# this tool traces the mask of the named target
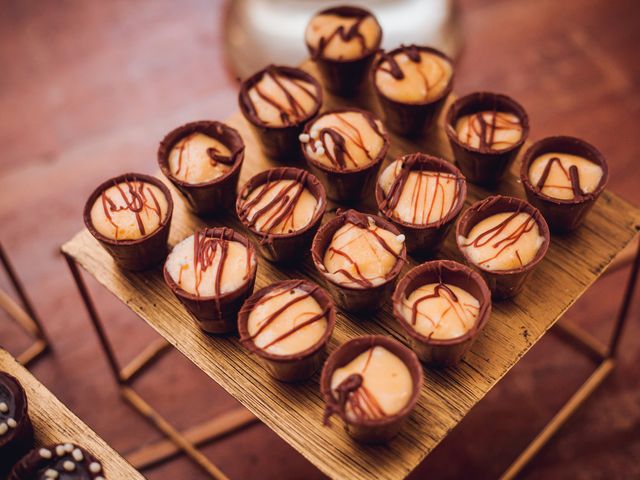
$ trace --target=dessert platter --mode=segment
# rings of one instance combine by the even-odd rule
[[[0,477],[12,480],[75,480],[112,480],[116,479],[127,480],[143,479],[142,475],[131,466],[62,404],[5,350],[0,349]]]
[[[106,350],[112,351],[75,265],[82,266],[174,346],[327,475],[338,478],[400,478],[408,475],[604,271],[614,256],[632,240],[640,227],[640,211],[604,189],[609,175],[605,158],[589,143],[568,137],[551,137],[526,146],[530,122],[523,107],[506,95],[480,91],[454,100],[454,63],[435,48],[403,45],[386,53],[379,50],[383,30],[370,12],[356,7],[334,7],[314,15],[304,37],[312,59],[298,68],[271,65],[242,82],[238,98],[240,112],[225,121],[196,121],[174,129],[160,143],[158,158],[161,175],[126,173],[100,184],[85,203],[85,229],[62,247]]]

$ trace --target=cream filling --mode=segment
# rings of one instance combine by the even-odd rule
[[[397,80],[389,71],[391,67],[388,61],[381,62],[375,73],[375,81],[380,92],[388,98],[403,103],[424,103],[438,98],[445,90],[452,76],[453,70],[451,63],[438,55],[429,52],[419,51],[420,62],[413,62],[405,52],[399,52],[393,56],[403,74],[403,78]]]
[[[301,141],[305,144],[304,148],[309,157],[324,165],[335,169],[347,171],[363,167],[373,162],[379,155],[385,143],[383,125],[379,120],[375,120],[375,128],[363,113],[351,111],[337,113],[325,114],[313,122],[308,134],[301,135]],[[336,146],[334,140],[326,130],[331,129],[344,139],[344,149]],[[343,160],[344,166],[340,163],[341,152]]]
[[[329,277],[338,284],[354,288],[368,288],[384,283],[388,275],[396,264],[404,244],[404,236],[395,234],[377,226],[371,220],[367,228],[362,228],[350,223],[345,223],[334,235],[325,253],[323,262]],[[382,239],[395,254],[395,256],[385,248],[378,237]]]
[[[308,292],[300,288],[286,290],[276,289],[265,296],[251,311],[248,318],[247,329],[255,345],[267,352],[276,355],[289,355],[301,352],[317,344],[325,333],[328,325],[326,317],[315,318],[323,313],[321,306]],[[299,327],[311,321],[307,326]]]
[[[480,149],[485,148],[496,151],[507,149],[521,140],[523,132],[523,128],[519,117],[514,114],[505,112],[482,111],[474,114],[464,116],[458,119],[456,123],[456,131],[459,141],[473,148]]]
[[[419,170],[414,170],[409,173],[397,203],[392,210],[392,216],[404,222],[420,225],[427,225],[441,220],[446,217],[457,204],[459,189],[456,175],[447,173]],[[402,160],[396,160],[385,168],[379,178],[379,183],[384,193],[388,195],[395,179],[400,174],[403,164]]]
[[[212,297],[235,291],[243,285],[256,262],[254,254],[249,258],[248,250],[242,243],[235,241],[219,240],[213,244],[213,248],[202,249],[209,265],[203,269],[203,264],[194,262],[194,245],[195,237],[193,234],[177,244],[167,258],[165,267],[173,280],[180,288],[188,293],[204,297]],[[222,254],[221,242],[227,243],[228,247],[220,276],[220,290],[216,293],[216,279]]]
[[[263,184],[252,191],[242,205],[247,205],[261,194],[261,198],[247,211],[247,220],[252,223],[254,228],[260,232],[276,234],[286,234],[301,230],[309,224],[320,206],[315,196],[302,184],[293,180],[278,180]]]
[[[454,285],[433,283],[423,285],[411,293],[408,298],[403,299],[402,306],[402,314],[409,325],[423,336],[435,339],[452,339],[460,337],[467,333],[475,324],[479,310],[479,301],[467,291]]]
[[[305,43],[317,52],[322,39],[326,43],[319,57],[336,60],[349,60],[358,59],[377,47],[381,34],[381,30],[375,19],[371,16],[366,17],[359,25],[358,30],[361,36],[354,36],[350,39],[345,41],[339,33],[334,33],[341,29],[346,33],[350,30],[359,19],[352,17],[345,17],[332,14],[320,14],[313,17],[307,27],[305,34]]]
[[[506,212],[490,216],[481,221],[472,228],[467,237],[459,236],[458,243],[473,263],[487,270],[496,271],[515,269],[529,264],[535,257],[538,251],[544,242],[544,237],[540,234],[538,225],[534,218],[527,213]]]
[[[570,200],[574,198],[574,194],[570,174],[570,168],[574,165],[577,169],[580,189],[584,194],[593,192],[598,186],[602,178],[603,170],[601,166],[583,157],[561,153],[548,153],[535,158],[529,168],[528,176],[533,186],[537,186],[548,163],[554,158],[560,159],[553,162],[549,170],[549,173],[541,190],[541,193],[552,198],[566,200]]]
[[[197,184],[207,182],[222,176],[231,169],[231,165],[216,161],[209,155],[209,151],[217,155],[230,158],[231,152],[228,147],[218,140],[199,132],[194,132],[183,138],[175,144],[169,155],[168,162],[171,174],[179,180],[192,184]]]
[[[382,346],[374,346],[356,357],[346,365],[334,371],[331,380],[331,388],[336,399],[338,398],[337,387],[351,374],[361,374],[363,381],[360,387],[349,395],[345,407],[345,413],[348,420],[355,421],[363,419],[377,419],[397,414],[406,406],[411,398],[413,390],[413,381],[409,369],[402,360]]]
[[[280,126],[289,125],[301,121],[311,113],[318,103],[318,93],[316,87],[311,83],[298,78],[294,78],[279,74],[272,74],[267,70],[260,80],[248,90],[248,95],[258,117],[267,126]]]
[[[90,212],[91,223],[96,230],[105,237],[116,240],[135,240],[148,236],[157,230],[166,218],[168,210],[168,201],[163,192],[157,186],[141,181],[123,182],[108,188],[95,200]]]

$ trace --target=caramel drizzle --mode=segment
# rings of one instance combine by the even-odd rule
[[[536,224],[536,220],[530,214],[511,234],[498,238],[511,222],[519,215],[520,211],[515,211],[508,217],[497,225],[487,230],[476,237],[473,241],[462,246],[467,247],[472,246],[476,248],[482,247],[496,240],[491,246],[497,252],[492,256],[477,263],[483,264],[495,259],[501,255],[506,249],[518,242],[523,235],[533,230]],[[515,252],[521,266],[524,266],[518,251]]]
[[[309,290],[304,290],[304,293],[289,301],[268,316],[254,334],[247,337],[241,338],[241,341],[254,340],[270,326],[292,306],[312,296],[319,289],[315,285]],[[302,313],[300,316],[311,314],[312,316],[306,320],[280,335],[261,348],[265,350],[287,338],[304,328],[326,317],[330,306],[326,306],[320,313],[308,312]],[[288,285],[286,290],[270,296],[265,295],[251,307],[254,309],[263,304],[280,296],[293,293],[293,290],[301,286],[303,282],[299,281],[289,286]]]
[[[536,188],[541,191],[546,188],[571,189],[573,194],[574,198],[582,198],[585,194],[580,185],[579,172],[576,165],[571,165],[568,170],[565,167],[559,157],[552,157],[546,164],[542,174],[536,185]],[[545,185],[551,170],[553,164],[557,164],[563,173],[570,182],[570,186],[556,185]]]
[[[434,208],[438,194],[440,193],[442,197],[441,207],[437,222],[441,221],[457,204],[463,180],[451,174],[444,174],[441,172],[430,172],[420,170],[417,180],[411,193],[411,201],[412,223],[416,224],[420,197],[423,180],[425,180],[425,204],[430,206],[425,219],[423,210],[422,223],[425,224],[430,218]],[[403,193],[410,174],[420,157],[419,153],[403,157],[396,166],[394,179],[388,193],[381,203],[381,210],[386,214],[391,217],[398,204]],[[454,191],[454,196],[449,210],[445,213],[445,195],[444,186],[441,182],[441,179],[445,180],[455,179],[457,185]],[[426,189],[428,185],[429,177],[435,177],[435,185],[430,199],[426,199]],[[398,166],[400,170],[398,173]]]
[[[244,222],[250,227],[254,227],[263,216],[269,214],[269,216],[262,226],[263,237],[261,242],[265,242],[272,231],[281,224],[285,226],[290,223],[289,234],[297,229],[294,223],[294,214],[300,198],[305,189],[305,184],[309,173],[305,171],[298,172],[294,181],[282,189],[264,206],[254,213],[252,217],[249,219],[252,209],[258,205],[266,195],[276,187],[279,181],[283,180],[282,173],[279,178],[274,180],[272,176],[275,172],[272,170],[268,172],[266,181],[259,193],[251,200],[243,204],[240,208],[238,214],[240,220]],[[242,200],[247,198],[250,192],[246,192]]]
[[[479,150],[485,152],[492,151],[496,143],[509,143],[504,141],[500,142],[495,142],[495,135],[497,131],[511,130],[521,125],[520,120],[513,121],[500,117],[500,112],[497,111],[495,104],[490,113],[491,119],[488,123],[484,117],[484,112],[478,112],[470,116],[468,125],[468,129],[465,141],[466,144],[470,145],[472,140],[473,135],[477,136],[479,141]],[[497,125],[498,119],[502,120],[507,126],[501,126]]]
[[[321,36],[316,48],[310,46],[311,56],[312,60],[316,60],[322,56],[326,48],[334,38],[338,37],[345,43],[349,43],[352,39],[357,39],[360,44],[361,50],[361,54],[363,54],[367,51],[366,40],[360,29],[361,24],[371,15],[363,12],[359,16],[359,12],[354,11],[347,15],[340,15],[334,12],[329,13],[347,17],[356,17],[355,23],[347,29],[342,25],[338,26],[328,37]]]
[[[270,76],[286,99],[287,105],[283,105],[274,98],[263,91],[257,83],[253,88],[259,97],[279,111],[280,119],[284,125],[291,125],[296,122],[305,117],[308,113],[303,106],[284,84],[281,80],[282,75],[278,74],[277,68],[273,66],[268,66],[264,74]],[[310,83],[290,76],[286,78],[299,88],[305,94],[315,102],[319,99],[314,93],[305,86]],[[250,97],[247,94],[247,106],[251,114],[258,117],[257,109]]]
[[[234,162],[233,155],[222,155],[217,147],[210,147],[206,149],[206,153],[212,166],[216,167],[218,163],[228,166],[232,166]],[[183,165],[184,153],[193,138],[190,134],[188,137],[184,138],[180,144],[178,152],[178,166],[175,175],[179,175]],[[185,176],[188,176],[189,169],[187,165],[185,172]],[[191,161],[191,150],[188,150],[189,152],[188,160]]]
[[[422,57],[418,48],[414,45],[408,46],[402,45],[393,55],[385,52],[382,56],[383,59],[380,65],[380,70],[390,74],[395,80],[400,81],[405,78],[405,74],[395,57],[403,52],[411,62],[418,64],[422,62]],[[425,88],[425,97],[428,97],[430,91],[436,86],[446,79],[447,73],[440,63],[434,61],[434,64],[439,68],[439,75],[433,83],[430,83],[429,80],[420,69],[417,69],[417,73],[422,77]],[[386,62],[390,67],[385,69],[382,65]]]
[[[434,288],[434,293],[424,295],[415,300],[411,307],[411,325],[416,326],[418,315],[422,315],[432,324],[433,330],[427,337],[431,338],[439,327],[441,322],[436,322],[427,314],[418,310],[421,304],[435,298],[444,298],[450,306],[445,311],[441,313],[441,321],[451,310],[460,323],[464,329],[468,329],[465,321],[468,314],[473,315],[478,308],[470,304],[461,304],[455,292],[445,284],[441,282]],[[443,291],[447,295],[442,295]]]
[[[153,202],[152,206],[144,192],[145,182],[126,179],[122,183],[126,184],[129,195],[124,191],[120,183],[114,181],[114,185],[118,191],[125,206],[118,206],[111,197],[108,196],[105,188],[101,194],[101,200],[105,216],[110,224],[114,227],[115,233],[115,240],[118,240],[119,227],[114,221],[111,212],[132,211],[135,216],[139,232],[143,236],[147,234],[141,217],[142,211],[149,211],[154,213],[158,218],[158,225],[160,225],[162,218],[161,208],[158,201],[151,188],[147,187],[147,191]]]
[[[376,156],[372,156],[360,131],[352,124],[347,121],[338,113],[333,114],[338,120],[343,128],[337,127],[325,127],[320,129],[318,137],[324,151],[331,164],[340,170],[348,169],[347,161],[348,159],[354,168],[359,166],[347,148],[347,141],[350,141],[357,148],[364,152],[370,162],[374,160]],[[384,136],[373,119],[368,115],[363,115],[373,130],[380,138]],[[331,139],[333,144],[332,155],[328,146],[327,137]],[[315,142],[310,142],[309,145],[314,154],[317,150]]]

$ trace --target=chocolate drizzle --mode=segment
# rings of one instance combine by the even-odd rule
[[[228,166],[232,166],[234,164],[235,158],[233,154],[229,155],[221,155],[218,148],[214,147],[210,147],[206,149],[206,153],[209,158],[211,165],[215,167],[219,163]],[[179,175],[183,165],[184,151],[186,150],[193,138],[193,134],[191,134],[184,138],[183,138],[179,147],[177,167],[174,175]],[[186,177],[188,173],[188,166],[185,175]]]
[[[364,55],[368,50],[365,37],[360,30],[360,27],[367,18],[372,16],[368,11],[357,8],[345,7],[340,7],[332,9],[326,10],[320,13],[320,15],[336,15],[345,18],[356,18],[354,23],[351,27],[345,28],[342,24],[327,36],[320,37],[317,47],[309,46],[311,57],[314,61],[322,57],[326,48],[334,38],[338,38],[345,43],[348,43],[355,39],[360,43],[361,51],[361,55]]]
[[[516,126],[522,128],[520,119],[519,118],[514,122],[504,118],[498,110],[494,98],[494,103],[493,108],[489,111],[480,111],[470,115],[469,114],[467,135],[463,142],[470,146],[472,139],[472,135],[477,136],[479,143],[478,149],[482,152],[490,152],[495,150],[494,147],[495,143],[505,143],[495,141],[495,133],[502,130],[510,130]],[[506,123],[506,126],[498,125],[498,119]],[[484,118],[488,112],[491,118],[489,122]]]
[[[585,196],[585,192],[583,192],[581,186],[580,187],[579,173],[578,169],[576,165],[571,165],[568,170],[564,166],[561,159],[557,157],[552,157],[547,163],[539,180],[535,186],[540,192],[545,188],[571,189],[575,199],[580,199]],[[570,186],[554,185],[545,185],[547,179],[554,164],[557,164],[563,173],[570,182]]]

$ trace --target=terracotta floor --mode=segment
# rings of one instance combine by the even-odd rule
[[[124,170],[154,171],[157,140],[175,125],[197,118],[223,119],[235,109],[236,85],[223,71],[220,22],[223,3],[210,0],[125,2],[68,2],[2,1],[0,5],[0,145],[0,235],[30,290],[54,344],[55,354],[34,365],[33,373],[118,451],[125,452],[160,436],[121,402],[57,247],[81,227],[81,207],[96,182]],[[460,3],[466,46],[457,68],[456,93],[488,88],[514,95],[530,111],[533,138],[560,133],[581,136],[599,147],[610,161],[611,189],[640,205],[640,181],[637,163],[640,110],[640,64],[636,53],[640,38],[640,3],[635,1],[465,0]],[[589,363],[551,335],[546,337],[424,462],[411,478],[495,478],[589,372]],[[621,348],[620,363],[614,374],[523,474],[523,478],[638,478],[640,474],[640,350],[640,302],[636,302]],[[232,407],[237,403],[177,353],[165,357],[154,372],[139,382],[140,390],[182,428]],[[256,425],[203,449],[231,478],[321,478],[321,474],[264,426]],[[602,337],[614,316],[626,274],[621,272],[601,282],[568,315]],[[91,282],[113,338],[120,340],[123,360],[132,356],[155,335],[114,299]],[[146,473],[153,479],[201,479],[204,475],[181,457]],[[16,353],[25,345],[26,339],[0,314],[0,343]]]

